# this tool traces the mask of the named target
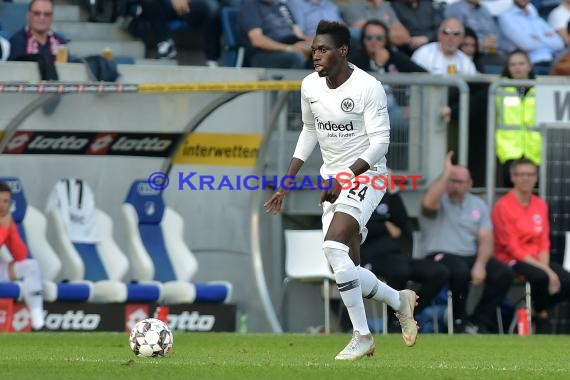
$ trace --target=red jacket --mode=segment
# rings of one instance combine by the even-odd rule
[[[6,245],[13,257],[15,261],[21,261],[27,259],[28,255],[26,246],[21,238],[15,223],[12,223],[10,227],[0,226],[0,247]]]
[[[529,206],[523,206],[516,198],[512,190],[511,191],[497,201],[493,208],[491,217],[493,225],[495,254],[496,258],[504,263],[510,264],[514,260],[523,261],[528,254],[537,260],[540,252],[549,252],[550,248],[550,230],[548,216],[548,206],[542,199],[532,194]]]

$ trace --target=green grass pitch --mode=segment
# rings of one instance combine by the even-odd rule
[[[280,379],[297,380],[320,379],[413,379],[570,379],[570,336],[522,336],[421,335],[415,348],[406,348],[400,335],[376,336],[376,352],[374,356],[354,362],[336,362],[334,355],[343,348],[350,338],[347,334],[320,335],[282,334],[175,333],[173,350],[167,357],[152,359],[135,357],[129,349],[127,333],[24,333],[20,334],[0,334],[0,368],[3,379],[71,379],[140,380],[189,379]]]

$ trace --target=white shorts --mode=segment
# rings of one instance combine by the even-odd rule
[[[380,202],[385,192],[386,185],[385,181],[386,175],[376,171],[370,170],[358,176],[360,177],[368,176],[369,180],[367,184],[360,183],[356,187],[356,179],[353,179],[353,185],[351,189],[342,190],[337,199],[334,203],[326,202],[323,205],[322,224],[325,237],[335,212],[342,212],[351,215],[359,224],[361,239],[361,245],[365,240],[368,232],[366,225],[372,214]],[[372,187],[372,180],[375,176],[374,185]]]

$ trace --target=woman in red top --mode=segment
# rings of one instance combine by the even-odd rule
[[[23,290],[24,300],[30,311],[32,328],[35,330],[41,330],[44,326],[44,317],[42,287],[41,276],[38,264],[34,259],[28,259],[27,249],[19,234],[16,224],[13,221],[10,209],[12,203],[11,188],[4,182],[0,182],[0,247],[5,245],[10,252],[14,260],[8,263],[0,262],[0,281],[11,281],[22,280],[24,285]]]
[[[537,181],[537,166],[531,161],[524,158],[512,162],[510,170],[514,188],[497,202],[492,211],[492,220],[494,232],[495,256],[501,261],[511,266],[515,272],[524,276],[531,284],[534,309],[539,320],[546,320],[548,316],[547,309],[561,301],[570,298],[570,273],[564,270],[558,263],[550,261],[550,251],[548,207],[545,201],[532,193]]]

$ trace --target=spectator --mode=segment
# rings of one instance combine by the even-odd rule
[[[10,52],[10,42],[1,36],[0,37],[0,61],[5,61],[8,59]]]
[[[465,35],[463,41],[460,46],[460,50],[468,56],[473,62],[478,72],[482,72],[484,71],[480,61],[481,57],[477,36],[471,28],[467,27],[465,29]]]
[[[387,190],[379,205],[373,213],[367,225],[368,231],[367,239],[361,248],[361,265],[368,267],[378,277],[386,281],[388,285],[396,289],[403,289],[407,287],[407,283],[411,280],[420,284],[418,304],[415,309],[416,314],[420,313],[425,307],[431,305],[434,298],[447,282],[449,275],[447,267],[426,259],[412,259],[406,252],[405,247],[412,245],[412,233],[407,211],[397,188],[392,191],[389,185]],[[391,175],[390,169],[387,175]]]
[[[437,35],[437,30],[442,20],[440,13],[435,10],[431,0],[396,0],[392,2],[392,6],[398,18],[404,27],[408,30],[411,37],[406,48],[410,54],[419,47],[427,43],[436,41]]]
[[[33,0],[29,3],[27,15],[27,25],[20,30],[14,33],[10,39],[10,54],[8,59],[14,61],[21,61],[26,60],[54,62],[61,46],[66,44],[65,38],[51,30],[54,10],[54,4],[52,0]]]
[[[570,0],[561,0],[560,5],[553,9],[548,16],[548,23],[560,36],[564,42],[565,46],[570,46],[570,35],[568,32],[568,26],[570,22]]]
[[[426,72],[425,69],[414,62],[406,55],[392,47],[387,25],[379,20],[373,19],[367,21],[363,26],[359,41],[359,47],[353,50],[351,60],[356,65],[366,71],[372,71],[384,73],[413,72]]]
[[[563,49],[564,45],[563,41],[553,28],[544,21],[538,14],[534,6],[527,0],[513,0],[514,4],[499,16],[499,24],[503,34],[516,47],[526,52],[535,68],[544,69],[550,68],[554,57],[557,52]]]
[[[446,266],[450,273],[449,286],[453,296],[453,309],[455,330],[461,332],[473,332],[496,331],[496,308],[502,301],[509,289],[513,279],[513,272],[510,268],[493,258],[493,237],[488,208],[482,200],[469,192],[472,182],[469,170],[462,166],[454,166],[451,161],[453,152],[449,152],[446,157],[443,173],[427,190],[422,199],[420,221],[424,253],[427,258]],[[466,304],[470,283],[474,285],[485,284],[483,293],[471,316],[467,317]]]
[[[35,260],[27,258],[28,254],[27,249],[19,234],[17,227],[12,218],[10,209],[12,204],[12,194],[10,186],[4,182],[0,182],[0,248],[6,246],[14,261],[0,263],[0,281],[23,281],[24,300],[30,312],[32,328],[35,330],[41,330],[44,326],[44,317],[41,276],[38,264]]]
[[[311,37],[307,36],[293,20],[290,10],[285,1],[277,0],[244,0],[240,8],[237,22],[240,38],[246,49],[246,57],[251,67],[303,69],[308,65],[307,59],[310,55],[310,47]]]
[[[464,28],[462,23],[456,18],[450,18],[443,21],[438,30],[438,42],[429,43],[418,48],[411,57],[414,62],[423,67],[429,72],[436,74],[456,74],[473,75],[478,73],[472,60],[459,49],[464,37]]]
[[[509,86],[501,88],[501,94],[497,95],[496,103],[497,107],[496,150],[498,159],[503,168],[503,184],[507,187],[512,187],[510,165],[514,160],[524,157],[539,165],[541,161],[541,149],[542,145],[540,132],[537,128],[535,121],[535,86]],[[503,77],[522,80],[527,79],[534,79],[531,62],[527,54],[523,51],[517,49],[509,54],[502,75]]]
[[[570,75],[570,46],[560,53],[553,65],[549,74],[552,75],[558,75],[563,76]],[[567,25],[567,34],[570,35],[570,20]]]
[[[317,26],[320,20],[343,22],[338,7],[330,0],[288,0],[288,6],[296,23],[301,29],[306,36],[314,36],[316,31]]]
[[[368,20],[363,26],[358,48],[352,50],[351,62],[366,71],[380,73],[417,72],[425,72],[426,70],[412,61],[409,57],[392,47],[386,24],[378,20]],[[387,156],[388,161],[391,166],[398,169],[407,169],[408,162],[409,120],[409,113],[405,104],[398,104],[395,94],[397,90],[385,83],[384,87],[387,97],[388,109],[391,127],[391,148]]]
[[[564,270],[561,265],[550,260],[550,233],[548,209],[546,202],[532,193],[537,181],[537,166],[530,160],[524,158],[513,162],[510,168],[512,181],[514,185],[512,190],[496,202],[492,212],[495,241],[495,254],[498,260],[512,267],[516,273],[523,275],[531,285],[535,321],[537,322],[537,332],[548,332],[544,328],[548,321],[548,309],[559,302],[570,298],[570,273]]]
[[[362,29],[367,20],[374,19],[380,20],[386,24],[389,28],[390,39],[394,45],[401,46],[407,45],[410,41],[410,34],[399,20],[394,11],[389,3],[382,0],[352,0],[346,3],[339,4],[342,15],[348,26],[355,28]]]
[[[502,38],[500,28],[487,7],[481,5],[480,0],[461,0],[448,6],[445,11],[445,18],[454,17],[461,21],[465,27],[469,27],[476,33],[481,52],[487,54],[496,54],[499,49],[506,53],[513,47],[506,41]]]
[[[142,10],[141,16],[148,24],[157,42],[157,50],[158,58],[165,59],[174,59],[177,55],[177,51],[168,26],[169,21],[177,19],[184,19],[189,25],[199,27],[203,37],[203,44],[207,67],[218,67],[218,63],[221,53],[221,38],[222,32],[220,14],[220,5],[218,0],[141,0]]]

